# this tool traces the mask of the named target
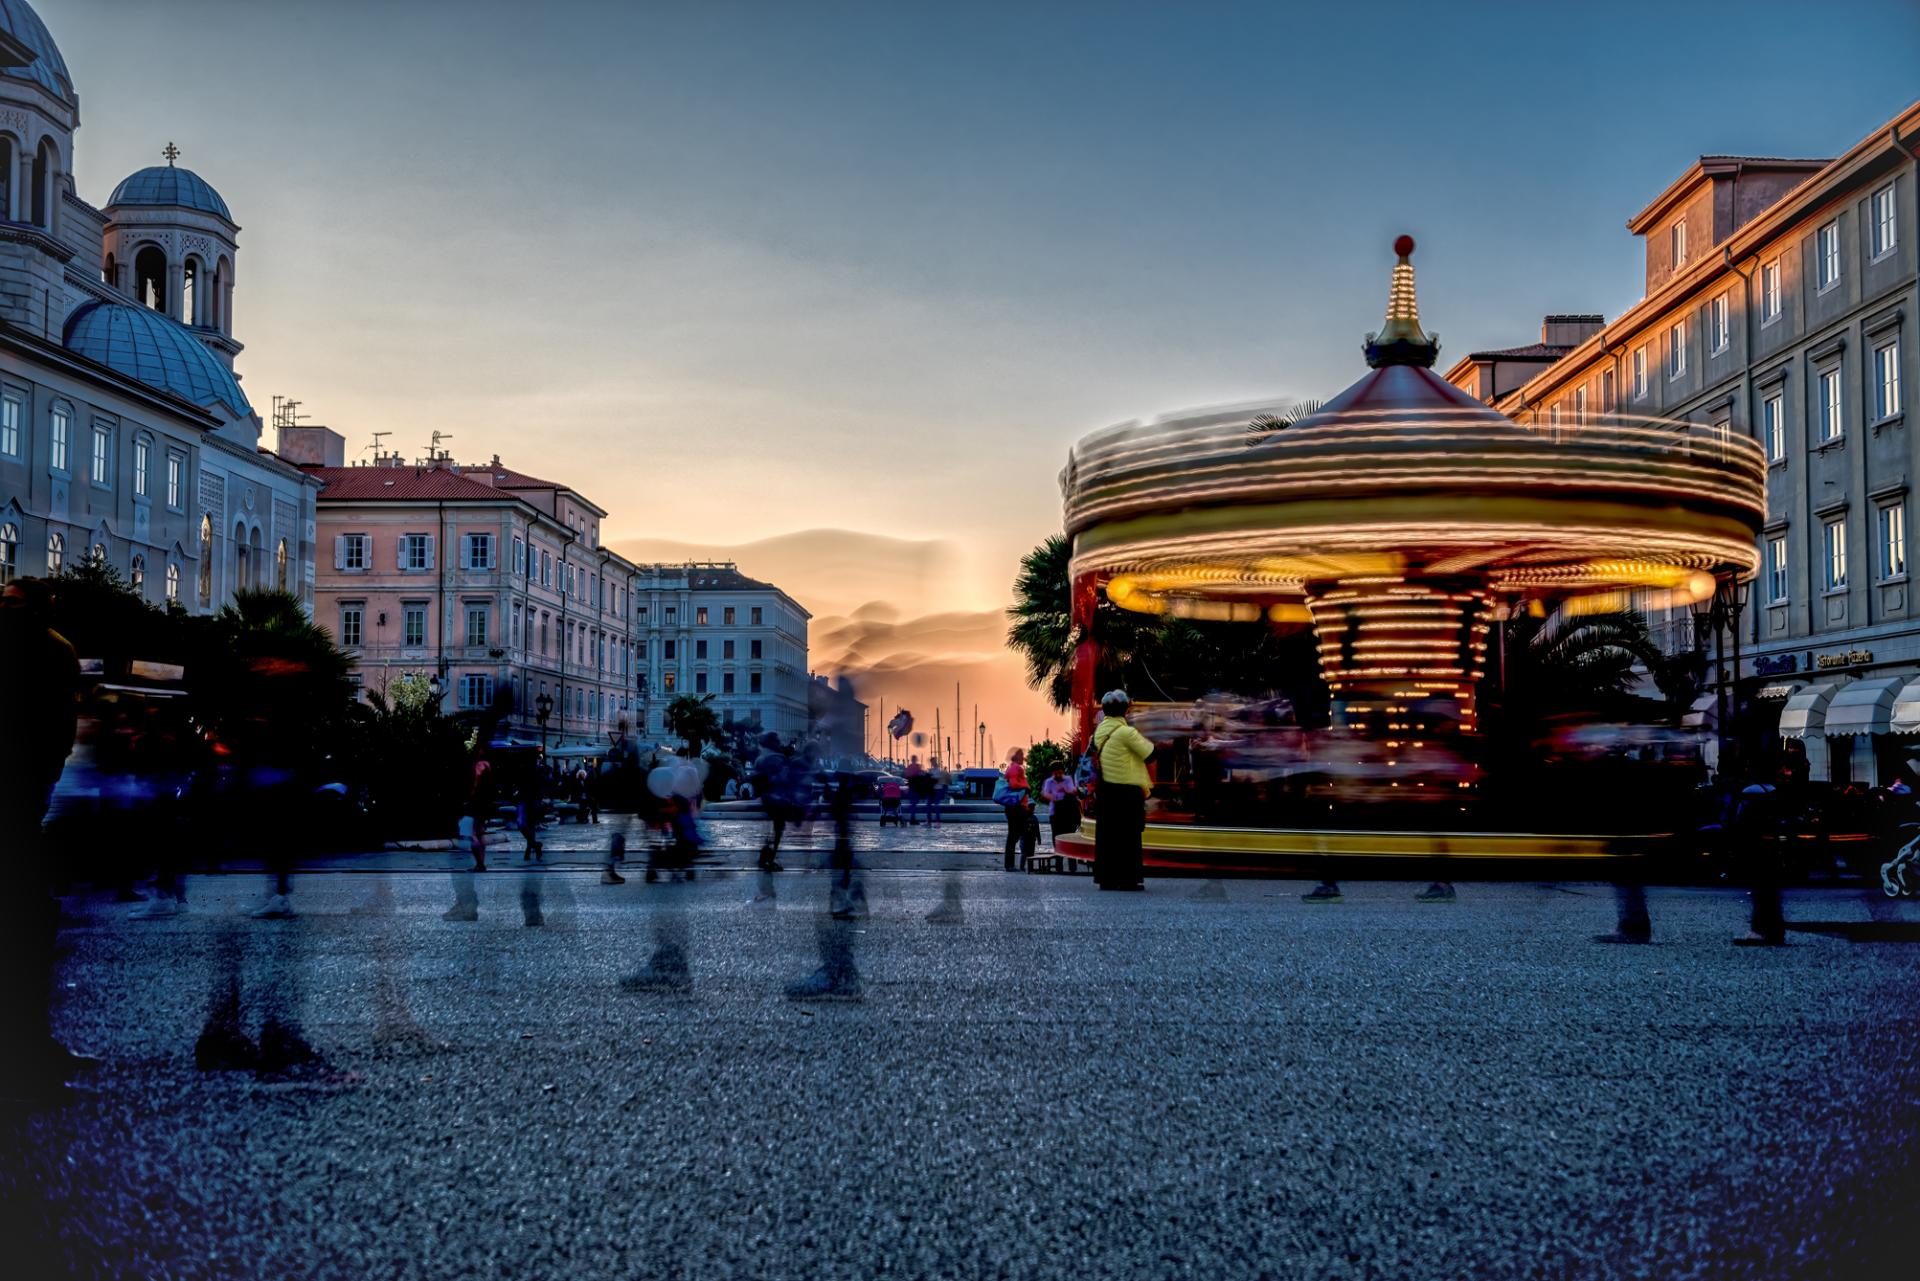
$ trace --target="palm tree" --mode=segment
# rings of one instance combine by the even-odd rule
[[[1249,446],[1258,444],[1274,433],[1285,430],[1317,412],[1324,402],[1316,399],[1297,401],[1279,413],[1261,413],[1245,425],[1245,443]]]
[[[1024,658],[1028,685],[1043,692],[1053,707],[1062,711],[1071,705],[1073,659],[1078,640],[1072,617],[1070,572],[1071,544],[1064,534],[1053,534],[1022,558],[1014,586],[1014,605],[1007,611],[1011,620],[1007,643]]]
[[[1530,729],[1551,716],[1583,711],[1606,713],[1623,711],[1639,681],[1636,665],[1658,676],[1670,665],[1649,632],[1643,615],[1630,610],[1579,615],[1558,611],[1537,615],[1526,613],[1506,622],[1501,701],[1506,721],[1516,729]]]
[[[719,741],[721,731],[719,719],[712,706],[714,694],[694,695],[682,694],[672,700],[665,712],[667,727],[683,739],[691,753],[698,753],[706,743]]]

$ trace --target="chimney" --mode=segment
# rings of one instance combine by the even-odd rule
[[[1544,317],[1541,329],[1541,344],[1572,347],[1578,345],[1601,330],[1605,323],[1603,314],[1550,314]]]
[[[294,465],[337,467],[344,466],[345,438],[324,425],[279,426],[275,453],[281,458]]]

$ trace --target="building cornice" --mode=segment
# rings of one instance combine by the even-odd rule
[[[8,220],[0,220],[0,241],[19,243],[41,251],[64,265],[78,255],[76,250],[53,236],[50,232],[36,225]]]
[[[31,359],[39,360],[64,372],[156,410],[185,419],[203,431],[212,432],[221,425],[221,420],[199,406],[81,357],[0,320],[0,349],[10,348]]]

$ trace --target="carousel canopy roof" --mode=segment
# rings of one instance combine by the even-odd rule
[[[1764,519],[1764,462],[1757,444],[1717,427],[1612,415],[1551,432],[1520,426],[1431,372],[1438,341],[1422,328],[1415,299],[1411,237],[1400,237],[1385,327],[1365,341],[1369,371],[1331,401],[1309,412],[1212,411],[1104,430],[1079,442],[1062,477],[1067,532],[1075,539],[1074,572],[1108,575],[1110,599],[1157,612],[1170,601],[1231,597],[1272,601],[1299,594],[1309,582],[1373,573],[1461,574],[1508,593],[1628,587],[1699,596],[1717,575],[1749,576],[1757,569],[1755,538]]]

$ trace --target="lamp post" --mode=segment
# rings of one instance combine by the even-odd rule
[[[1729,738],[1729,725],[1738,708],[1737,689],[1740,661],[1740,619],[1748,599],[1750,584],[1727,577],[1716,581],[1713,592],[1694,601],[1691,605],[1695,628],[1695,647],[1704,663],[1707,636],[1711,633],[1714,651],[1712,671],[1718,757],[1717,768],[1723,772],[1727,769],[1726,749]],[[1729,687],[1723,632],[1731,632],[1733,640],[1733,680]]]
[[[446,682],[441,674],[436,673],[429,677],[429,692],[433,699],[436,712],[442,711],[441,705],[446,687]]]
[[[540,727],[541,735],[542,755],[545,756],[547,745],[547,727],[553,706],[553,698],[543,690],[535,700],[535,709],[536,719]]]

